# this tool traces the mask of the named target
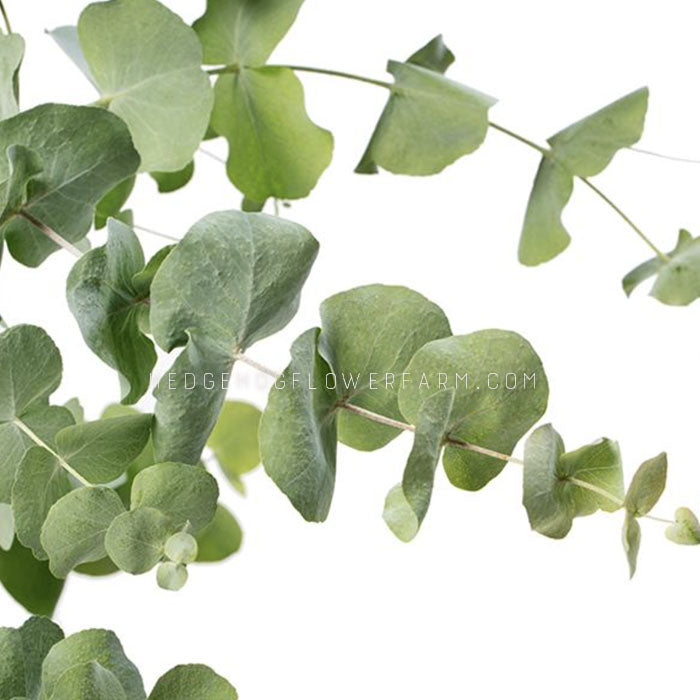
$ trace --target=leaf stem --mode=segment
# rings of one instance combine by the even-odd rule
[[[13,423],[29,437],[35,444],[49,452],[58,462],[63,469],[84,486],[89,487],[94,486],[78,472],[62,457],[37,436],[27,425],[18,418],[14,418]]]
[[[671,155],[661,153],[636,147],[628,147],[628,150],[637,153],[651,156],[671,161],[680,162],[691,164],[700,164],[700,159],[696,159]]]
[[[161,238],[179,243],[180,239],[154,230],[149,228],[134,224],[132,224],[132,228]]]
[[[204,148],[200,146],[198,150],[205,155],[214,160],[225,165],[227,164],[227,161],[223,158]]]
[[[233,354],[236,360],[243,363],[272,378],[275,380],[280,376],[280,374],[271,369],[270,369],[247,356],[243,352],[237,351]]]
[[[489,120],[489,126],[494,129],[524,144],[537,151],[545,157],[550,157],[551,153],[548,149],[541,146],[527,138],[496,123]]]
[[[13,33],[12,30],[8,15],[4,6],[3,0],[0,0],[0,12],[2,15],[8,35]]]
[[[80,250],[53,230],[44,224],[26,211],[22,210],[15,215],[23,217],[31,223],[57,245],[70,253],[77,258],[81,258],[83,254]]]
[[[571,483],[579,487],[601,496],[618,506],[624,505],[624,501],[613,494],[591,483],[572,477],[567,477],[566,480]]]
[[[278,65],[269,67],[286,68],[298,72],[305,72],[343,78],[369,84],[391,90],[393,86],[391,83],[367,77],[352,73],[314,67],[294,65]]]

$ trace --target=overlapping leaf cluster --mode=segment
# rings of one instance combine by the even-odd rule
[[[230,683],[207,666],[194,664],[176,666],[161,677],[156,683],[151,692],[147,694],[139,671],[126,655],[118,637],[110,630],[96,629],[85,630],[66,637],[60,627],[45,617],[31,617],[19,628],[0,627],[0,697],[19,700],[74,700],[78,698],[90,698],[94,700],[188,700],[197,697],[213,700],[237,700],[238,694]]]

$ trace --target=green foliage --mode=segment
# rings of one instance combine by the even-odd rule
[[[207,129],[212,105],[211,87],[206,74],[201,70],[202,50],[195,34],[179,17],[155,0],[111,0],[106,3],[93,3],[82,12],[78,25],[78,35],[83,55],[101,95],[99,102],[126,121],[141,159],[141,169],[145,171],[179,171],[190,162]]]
[[[24,54],[25,45],[22,37],[16,34],[0,35],[0,120],[13,116],[19,111],[17,95],[17,77]]]
[[[74,266],[67,281],[67,297],[69,306],[89,347],[105,362],[119,372],[125,386],[124,403],[134,403],[147,391],[151,374],[157,358],[153,343],[141,330],[148,322],[151,274],[144,276],[146,264],[141,246],[131,228],[114,219],[108,221],[108,239],[106,245],[88,252]]]
[[[0,203],[5,210],[0,219],[0,239],[4,238],[13,257],[23,264],[34,267],[59,248],[42,227],[48,227],[66,241],[74,243],[83,239],[90,229],[97,205],[105,194],[137,170],[139,159],[124,123],[116,116],[95,108],[48,104],[39,106],[0,122],[0,150],[8,155],[0,160],[0,182],[6,182],[5,190],[0,190]],[[19,152],[25,160],[23,164],[16,161]],[[7,151],[12,147],[21,147],[22,151]],[[27,159],[31,159],[31,166],[27,168]]]
[[[688,305],[700,296],[700,239],[694,238],[687,230],[681,230],[675,248],[663,258],[656,256],[635,268],[623,278],[623,289],[628,296],[643,282],[652,277],[656,278],[649,294],[665,304],[679,306]]]
[[[561,221],[561,215],[572,193],[574,176],[586,178],[596,175],[606,168],[614,156],[620,149],[631,146],[641,138],[648,101],[648,88],[642,88],[612,103],[552,136],[548,141],[550,150],[544,151],[528,205],[520,241],[519,260],[526,265],[538,265],[555,257],[569,245],[570,237]]]
[[[135,185],[136,177],[132,176],[119,183],[102,198],[96,206],[94,226],[98,230],[105,227],[109,218],[116,218],[130,225],[134,222],[128,220],[133,218],[131,211],[123,211],[123,208],[131,194]]]
[[[700,523],[694,513],[688,508],[682,507],[676,510],[675,517],[675,523],[669,526],[666,530],[666,537],[673,542],[683,545],[693,545],[700,544]]]
[[[493,98],[446,78],[442,75],[451,62],[447,49],[434,40],[404,63],[389,61],[387,69],[395,79],[389,100],[382,114],[356,172],[369,174],[378,172],[378,166],[396,174],[417,175],[431,175],[439,172],[459,158],[474,151],[483,143],[489,126],[488,111],[497,101]]]
[[[258,438],[258,434],[261,412],[256,407],[246,403],[237,401],[226,401],[223,405],[216,424],[207,442],[207,446],[211,449],[217,462],[232,485],[241,493],[245,493],[245,487],[241,477],[257,467],[260,462],[260,454]]]
[[[158,191],[161,193],[167,193],[176,191],[187,185],[193,177],[195,168],[194,161],[190,161],[183,169],[173,172],[151,172],[150,174],[157,184]]]
[[[527,512],[530,525],[538,532],[551,538],[564,538],[570,530],[575,517],[592,514],[597,510],[614,511],[622,505],[623,489],[621,460],[618,444],[605,438],[571,452],[566,452],[562,438],[551,425],[545,425],[534,431],[527,440],[525,446],[523,489],[523,504]]]
[[[66,637],[59,627],[45,617],[31,617],[19,628],[0,628],[0,697],[33,700],[75,700],[79,698],[94,700],[146,700],[147,695],[139,671],[126,655],[120,642],[113,632],[100,629],[85,630]],[[236,691],[228,682],[206,666],[193,664],[176,666],[160,678],[148,696],[149,700],[190,700],[195,697],[210,700],[237,700]]]
[[[242,545],[243,534],[239,525],[234,516],[223,505],[218,504],[214,517],[211,522],[196,534],[198,552],[197,557],[197,562],[217,562],[227,558],[238,551]]]

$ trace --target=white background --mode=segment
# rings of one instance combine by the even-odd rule
[[[115,629],[149,686],[174,664],[200,660],[235,683],[243,700],[457,699],[634,697],[660,698],[697,690],[698,587],[700,551],[667,543],[662,526],[645,520],[637,578],[630,584],[620,541],[621,514],[581,518],[563,543],[531,533],[521,504],[521,469],[513,464],[481,493],[459,492],[439,470],[431,509],[419,535],[410,546],[399,543],[380,519],[385,494],[399,479],[411,444],[406,436],[370,455],[340,448],[336,496],[326,524],[305,524],[261,469],[248,479],[249,495],[244,500],[222,481],[223,499],[238,515],[246,534],[242,553],[218,566],[191,566],[190,583],[179,595],[158,590],[153,577],[70,578],[57,617],[68,632],[95,625]],[[311,197],[285,214],[309,227],[322,245],[297,318],[283,332],[251,349],[251,356],[282,369],[293,337],[318,321],[317,306],[328,294],[375,281],[410,285],[444,307],[457,334],[495,326],[519,331],[530,340],[543,359],[552,390],[547,414],[571,448],[604,435],[620,440],[628,478],[642,460],[667,449],[670,462],[668,488],[656,511],[669,518],[680,504],[700,509],[698,309],[666,307],[640,293],[627,301],[620,288],[621,275],[651,254],[627,226],[580,184],[564,217],[574,240],[563,256],[536,270],[519,266],[515,257],[520,226],[538,154],[494,131],[479,151],[430,179],[351,174],[387,95],[375,87],[319,76],[304,76],[311,116],[336,134],[335,159]],[[440,31],[459,59],[449,75],[501,99],[491,117],[537,141],[641,85],[650,85],[651,101],[643,147],[700,158],[696,3],[672,0],[663,5],[615,0],[460,3],[449,0],[356,0],[352,3],[309,0],[273,60],[343,69],[382,78],[387,58],[403,59]],[[10,321],[44,325],[63,351],[65,370],[58,401],[78,394],[92,417],[119,395],[115,375],[85,347],[64,299],[64,284],[73,259],[61,251],[38,270],[23,269],[6,255],[0,276],[0,312]],[[626,152],[596,181],[665,249],[672,248],[680,225],[700,234],[700,168]],[[90,87],[42,30],[75,21],[83,3],[74,0],[6,0],[15,28],[29,40],[21,81],[24,108],[49,100],[84,103],[95,99]],[[199,154],[195,179],[185,191],[159,197],[146,177],[133,198],[138,223],[180,237],[202,214],[239,205],[219,163]],[[235,394],[264,405],[265,393],[244,368]],[[0,600],[3,624],[20,625],[26,614],[4,594]],[[202,13],[204,2],[168,2],[190,21]],[[153,252],[162,242],[143,234],[144,245]],[[208,147],[225,156],[225,143],[213,142]]]

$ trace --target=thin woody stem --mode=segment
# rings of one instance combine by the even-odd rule
[[[53,230],[34,217],[26,211],[22,211],[15,215],[20,216],[30,222],[52,241],[57,245],[70,253],[77,258],[81,258],[83,254],[80,250]]]

